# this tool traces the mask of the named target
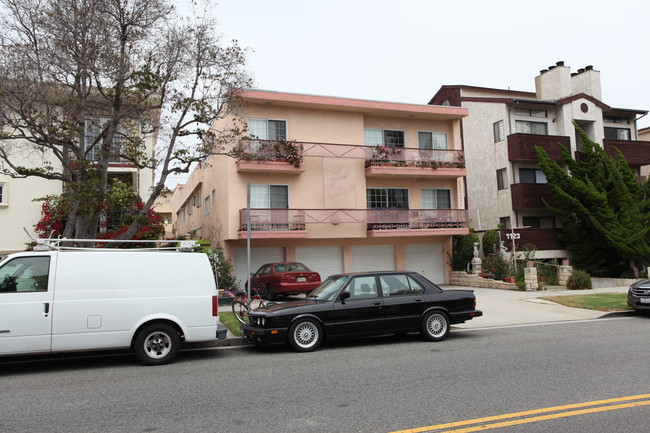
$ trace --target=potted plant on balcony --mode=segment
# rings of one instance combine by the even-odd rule
[[[388,146],[377,145],[372,147],[372,155],[370,163],[376,166],[382,165],[391,164],[392,155],[395,155],[397,152],[395,148]]]

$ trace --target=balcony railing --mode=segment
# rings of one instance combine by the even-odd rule
[[[305,157],[324,157],[341,158],[364,159],[366,167],[377,166],[407,167],[428,168],[432,169],[443,168],[465,169],[464,150],[446,149],[395,148],[391,147],[310,142],[302,142],[279,140],[268,140],[246,139],[240,141],[234,148],[232,152],[239,162],[246,162],[253,161],[261,163],[266,163],[272,161],[286,161],[298,168]]]
[[[465,209],[428,209],[424,210],[414,209],[401,210],[397,209],[251,209],[250,223],[251,231],[305,231],[308,224],[330,224],[334,225],[351,223],[366,224],[368,230],[421,230],[463,228],[468,228],[468,215]],[[247,209],[241,209],[239,213],[240,231],[246,231],[248,226]]]
[[[511,192],[512,208],[516,210],[527,209],[545,209],[546,207],[542,199],[546,200],[549,204],[553,204],[550,187],[548,184],[524,183],[510,184]]]
[[[565,244],[558,239],[557,234],[561,233],[561,229],[555,228],[517,228],[513,230],[509,229],[500,229],[501,239],[505,241],[505,245],[510,253],[512,250],[512,243],[514,238],[516,251],[520,252],[525,250],[525,245],[529,244],[534,245],[537,250],[562,250],[566,249]],[[514,231],[515,236],[512,235]]]
[[[389,147],[375,146],[373,147],[366,147],[366,167],[377,166],[408,167],[430,168],[434,169],[441,168],[465,168],[464,153],[462,150],[443,149],[425,149],[395,148]]]
[[[557,161],[561,161],[561,148],[560,144],[570,150],[570,137],[566,136],[540,135],[534,134],[515,133],[507,136],[508,156],[509,161],[538,161],[538,159],[535,147],[540,146],[547,152],[551,159]]]
[[[615,149],[618,148],[621,152],[629,165],[638,165],[636,166],[650,165],[650,141],[617,140],[605,139],[603,141],[605,153],[615,158],[617,157],[617,153]]]

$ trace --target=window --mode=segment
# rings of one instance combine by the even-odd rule
[[[451,209],[451,191],[448,189],[422,189],[421,193],[422,195],[422,209]]]
[[[88,160],[97,161],[99,160],[102,143],[101,138],[96,144],[95,142],[102,133],[111,119],[104,117],[100,117],[98,118],[88,118],[85,122],[85,127],[84,148],[87,153],[86,157]],[[124,136],[119,125],[118,128],[113,138],[112,151],[110,162],[120,162],[119,151],[120,153],[121,144],[124,140]]]
[[[605,135],[605,139],[618,140],[630,140],[631,134],[630,129],[626,128],[605,127],[604,130]]]
[[[0,270],[0,292],[26,292],[47,291],[50,257],[23,257],[14,259],[4,265]]]
[[[0,184],[0,205],[4,205],[7,204],[6,201],[6,189],[5,184],[1,183]]]
[[[533,134],[542,135],[548,135],[548,125],[544,122],[538,122],[524,121],[516,120],[515,125],[516,123],[516,132],[519,133]]]
[[[499,223],[500,227],[505,228],[511,228],[510,217],[500,217],[499,219]]]
[[[248,118],[248,128],[249,136],[263,140],[286,140],[287,136],[287,128],[286,121],[282,120],[275,120],[255,118]]]
[[[516,108],[513,113],[517,116],[534,117],[542,118],[546,118],[547,116],[547,110],[529,109]]]
[[[211,205],[210,198],[209,196],[204,199],[204,215],[209,215],[211,210]]]
[[[343,292],[350,292],[350,300],[374,298],[378,297],[376,281],[374,276],[361,276],[352,278],[346,288]]]
[[[529,183],[546,184],[547,180],[542,170],[541,169],[521,168],[519,170],[520,183]]]
[[[604,116],[603,119],[605,123],[625,124],[629,124],[629,119],[624,117],[608,116]]]
[[[505,139],[504,130],[504,124],[503,120],[499,120],[501,121],[496,122],[493,124],[494,142],[496,143],[504,140]]]
[[[503,168],[496,171],[497,181],[498,190],[502,190],[507,189],[508,185],[506,168]]]
[[[288,185],[251,184],[250,191],[250,207],[257,209],[288,209]]]
[[[419,283],[409,276],[402,274],[398,274],[394,275],[384,275],[380,276],[380,282],[383,296],[412,295],[420,294],[424,293],[424,289]]]
[[[555,228],[555,217],[523,217],[522,222],[524,226],[528,226],[532,228]]]
[[[409,209],[408,198],[408,189],[392,188],[367,188],[367,209]]]
[[[379,145],[391,147],[404,148],[405,146],[404,131],[375,129],[365,128],[364,131],[364,144],[371,146],[375,146]]]
[[[420,149],[447,149],[447,134],[439,132],[418,132],[418,141]]]

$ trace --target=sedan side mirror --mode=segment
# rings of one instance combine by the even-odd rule
[[[339,294],[339,299],[343,302],[351,296],[350,292],[343,292]]]

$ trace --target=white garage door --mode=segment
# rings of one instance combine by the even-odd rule
[[[339,246],[310,246],[308,247],[296,247],[296,261],[303,263],[312,270],[318,272],[323,280],[331,275],[343,272],[342,248]]]
[[[442,246],[439,244],[412,244],[405,246],[405,263],[407,270],[418,272],[434,283],[440,284],[444,284],[444,273],[442,251]]]
[[[251,259],[250,272],[256,272],[263,264],[271,262],[280,262],[284,261],[284,247],[268,247],[264,248],[251,248]],[[239,283],[242,290],[248,278],[247,271],[247,248],[236,248],[234,252],[234,274]]]
[[[352,246],[352,266],[354,272],[370,271],[395,270],[394,250],[392,245],[370,245],[366,246]]]

